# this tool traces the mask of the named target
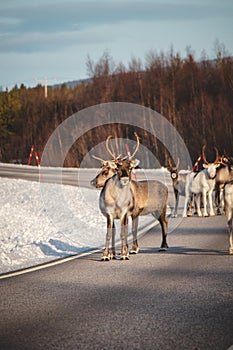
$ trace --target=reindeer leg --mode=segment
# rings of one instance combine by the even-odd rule
[[[194,198],[194,194],[192,194],[190,198],[189,202],[187,206],[187,216],[192,216],[193,206]]]
[[[215,191],[215,204],[217,208],[217,215],[221,215],[220,204],[221,204],[220,193],[220,185],[218,184],[216,184]]]
[[[110,259],[116,259],[116,255],[115,244],[115,240],[116,230],[114,221],[113,220],[112,235],[112,247],[110,253]]]
[[[136,254],[140,251],[139,250],[137,239],[138,223],[138,216],[136,217],[132,217],[132,229],[133,239],[133,243],[132,247],[130,251],[130,254]]]
[[[185,200],[183,213],[183,217],[187,217],[188,206],[191,198],[191,194],[186,191]]]
[[[110,240],[112,236],[112,234],[114,222],[113,218],[109,215],[107,215],[107,229],[106,240],[105,247],[101,261],[109,261],[111,257],[109,251],[109,246]]]
[[[162,243],[160,248],[159,251],[166,251],[168,247],[167,240],[167,226],[166,211],[166,207],[164,207],[163,211],[159,217],[158,220],[161,226],[162,230]]]
[[[232,217],[228,222],[229,239],[229,253],[230,255],[233,254],[233,244],[232,229]]]
[[[121,260],[129,260],[128,246],[127,242],[128,228],[128,217],[126,213],[121,221],[121,235],[122,247],[121,256]]]
[[[179,200],[179,194],[178,190],[174,189],[175,195],[175,201],[176,199],[174,212],[172,216],[173,217],[177,217],[178,204]]]
[[[204,217],[208,217],[209,216],[207,210],[207,191],[204,189],[202,193],[203,207],[203,215]],[[209,197],[209,192],[208,194],[208,199]],[[211,200],[211,204],[212,206],[212,202]],[[211,208],[210,209],[211,211]],[[213,211],[213,208],[212,209]]]
[[[215,213],[213,208],[212,195],[213,191],[211,189],[208,194],[209,205],[210,209],[210,216],[215,216]]]
[[[228,232],[229,236],[229,254],[232,255],[233,253],[233,234],[232,229],[233,231],[232,223],[233,217],[233,213],[231,205],[231,200],[229,200],[229,198],[225,196],[224,198],[225,200],[225,212],[227,223]]]
[[[220,190],[220,207],[222,207],[223,211],[225,210],[224,207],[224,202],[223,191],[223,187],[221,187]]]
[[[196,205],[197,213],[198,216],[202,216],[201,208],[200,199],[201,198],[200,194],[196,194],[195,197],[195,201]],[[206,207],[206,196],[203,195],[204,211]],[[205,196],[205,201],[204,199]]]

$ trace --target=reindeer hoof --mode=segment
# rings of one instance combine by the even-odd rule
[[[122,255],[120,259],[121,260],[129,260],[129,255]]]
[[[168,247],[161,247],[159,250],[159,252],[167,251]]]
[[[102,256],[101,261],[110,261],[110,256],[109,255],[107,256]]]
[[[133,248],[130,250],[130,254],[137,254],[139,252],[139,248],[137,247],[138,248]]]
[[[116,260],[116,257],[115,253],[110,253],[109,255],[109,259],[112,260]]]
[[[233,248],[230,248],[229,250],[229,254],[232,255],[233,255]]]

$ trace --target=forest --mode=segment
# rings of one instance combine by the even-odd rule
[[[194,163],[200,153],[203,145],[207,144],[206,153],[207,159],[214,157],[213,148],[217,147],[220,154],[224,152],[233,156],[233,58],[229,56],[224,56],[220,49],[216,54],[216,58],[211,60],[204,56],[200,60],[196,60],[192,52],[187,52],[186,57],[182,58],[179,53],[174,53],[172,49],[167,54],[151,51],[146,55],[144,63],[141,59],[132,58],[127,67],[121,63],[116,64],[111,56],[105,51],[96,63],[87,57],[86,67],[89,78],[72,87],[65,84],[48,87],[48,97],[44,93],[44,88],[41,84],[31,88],[27,88],[23,85],[14,87],[10,90],[0,91],[0,162],[16,162],[26,164],[32,144],[41,156],[47,141],[55,129],[68,117],[90,106],[108,102],[128,102],[148,107],[164,116],[177,129],[184,141]],[[116,135],[116,125],[109,125],[105,127],[93,129],[81,136],[69,151],[63,166],[79,167],[86,154],[96,145],[104,141],[109,134]],[[152,134],[137,130],[142,143],[153,153],[158,152],[158,145]],[[126,138],[133,139],[133,128],[117,125],[117,136]],[[161,147],[158,157],[162,165],[167,162],[167,151]],[[93,161],[88,165],[93,167]]]

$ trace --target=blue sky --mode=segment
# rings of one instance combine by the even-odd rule
[[[4,89],[23,83],[27,86],[36,86],[39,80],[46,77],[53,83],[57,83],[85,78],[87,77],[87,71],[86,64],[88,55],[96,62],[106,50],[117,64],[121,62],[127,65],[134,58],[140,58],[144,64],[146,55],[151,51],[159,53],[162,51],[167,53],[173,45],[174,52],[178,52],[185,57],[187,47],[191,47],[196,59],[200,59],[203,49],[209,58],[215,57],[215,46],[216,40],[224,44],[229,54],[233,54],[233,0],[112,0],[17,0],[0,0],[0,86]]]

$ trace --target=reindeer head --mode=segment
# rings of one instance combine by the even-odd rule
[[[112,136],[110,135],[107,137],[106,142],[106,149],[110,155],[113,159],[111,160],[104,160],[101,158],[94,156],[92,157],[94,158],[101,161],[102,165],[100,173],[91,181],[91,185],[95,186],[95,187],[99,188],[103,187],[106,181],[110,178],[117,173],[118,173],[118,177],[121,178],[125,177],[126,178],[130,176],[130,180],[131,178],[131,173],[132,169],[136,167],[139,163],[140,162],[136,160],[132,160],[132,159],[138,150],[139,146],[139,138],[137,134],[135,132],[136,140],[137,138],[137,143],[133,152],[133,154],[129,157],[129,155],[128,155],[121,159],[121,155],[116,156],[112,150],[110,149],[109,142]],[[127,176],[122,176],[127,173],[128,172]],[[130,160],[128,159],[127,158],[130,158]]]
[[[219,162],[222,168],[223,167],[228,168],[228,171],[231,172],[233,171],[233,157],[230,157],[224,150],[224,154],[219,158]]]
[[[125,159],[123,160],[118,162],[116,170],[118,178],[122,186],[124,186],[128,184],[131,180],[131,178],[132,170],[138,166],[139,162],[139,160],[131,160]]]
[[[100,173],[91,181],[91,185],[97,187],[95,188],[100,188],[104,186],[105,182],[114,175],[116,174],[116,168],[117,166],[115,161],[113,160],[108,160],[106,161],[102,160],[102,164]],[[96,160],[96,157],[95,158]]]
[[[180,162],[180,161],[179,157],[177,163],[175,166],[173,166],[171,161],[169,157],[168,161],[169,165],[168,164],[167,169],[170,173],[171,178],[174,184],[175,183],[176,183],[178,179],[178,174]]]

